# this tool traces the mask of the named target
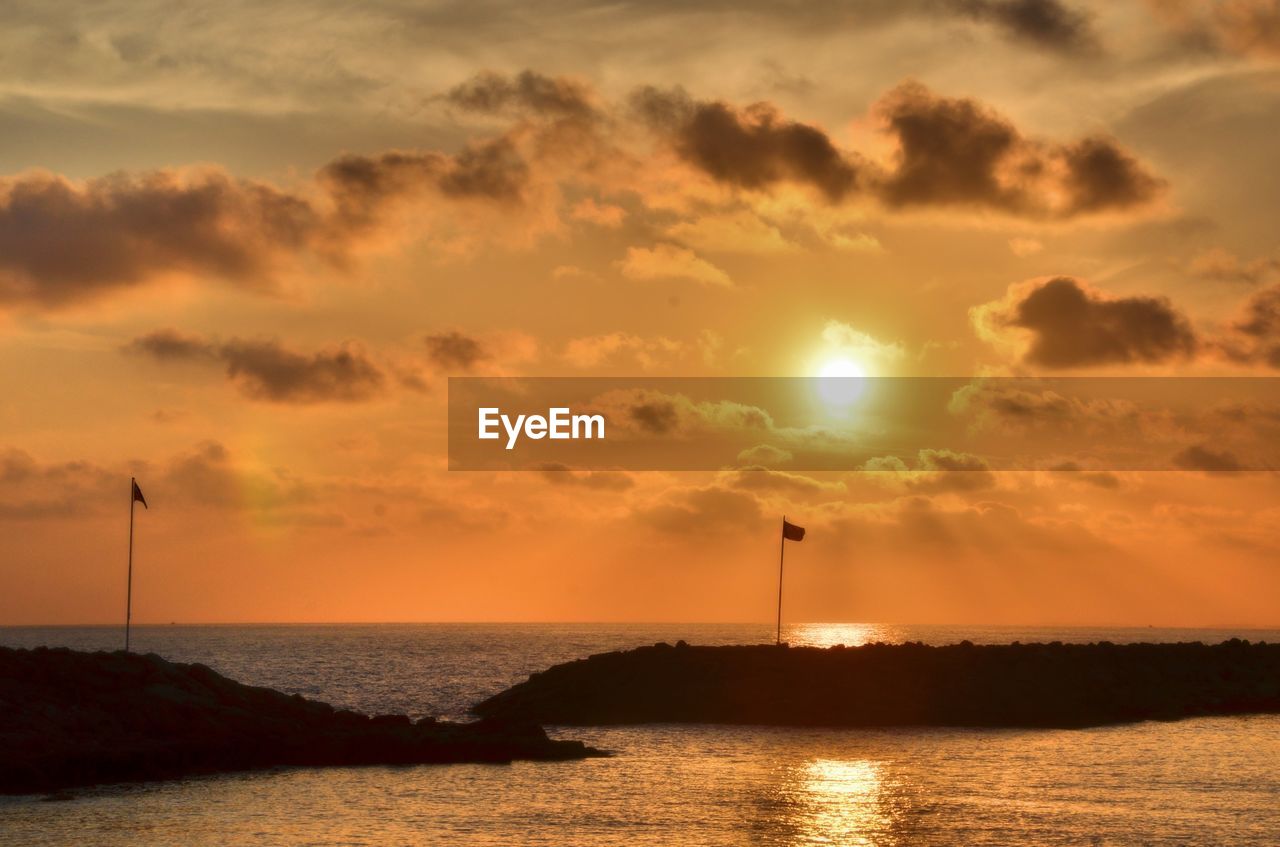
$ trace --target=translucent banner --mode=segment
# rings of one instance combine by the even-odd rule
[[[764,378],[453,378],[449,379],[449,466],[451,470],[711,470],[754,467],[807,471],[1190,470],[1211,472],[1268,471],[1280,468],[1280,378],[1083,377],[1039,378],[886,378],[864,377]]]

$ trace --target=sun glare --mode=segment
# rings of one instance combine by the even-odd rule
[[[849,359],[841,358],[828,361],[818,371],[818,391],[824,403],[830,407],[843,409],[858,400],[865,388],[866,370],[862,365]]]

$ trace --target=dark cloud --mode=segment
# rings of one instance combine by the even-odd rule
[[[268,288],[271,271],[284,259],[308,245],[321,222],[316,212],[306,200],[261,183],[235,179],[213,169],[184,174],[162,171],[132,175],[118,174],[77,184],[51,174],[33,173],[0,180],[0,304],[24,304],[48,308],[92,298],[158,275],[176,273],[209,276],[251,288]]]
[[[337,226],[334,235],[340,238],[348,232],[362,232],[374,226],[388,203],[414,194],[435,183],[448,168],[448,157],[434,152],[389,151],[374,155],[345,154],[327,164],[317,173],[317,180],[332,201]]]
[[[981,21],[988,21],[1000,26],[1013,36],[1030,44],[1070,52],[1095,52],[1099,46],[1089,16],[1056,0],[955,0],[948,5],[959,14]]]
[[[455,331],[425,336],[424,341],[428,355],[432,362],[443,369],[467,371],[483,360],[490,358],[489,352],[480,341]]]
[[[830,203],[871,196],[892,208],[961,206],[1038,219],[1066,220],[1082,216],[1121,212],[1151,204],[1165,185],[1114,140],[1096,135],[1065,144],[1025,138],[1012,123],[975,99],[941,97],[918,83],[908,81],[878,100],[875,110],[898,149],[887,169],[854,152],[842,150],[822,129],[786,118],[769,102],[740,108],[718,101],[697,101],[682,90],[639,89],[631,97],[632,110],[664,139],[683,160],[719,182],[741,189],[766,191],[786,182],[813,187]]]
[[[518,203],[529,177],[529,167],[509,138],[500,137],[469,145],[455,156],[429,151],[388,151],[372,155],[346,154],[330,162],[319,171],[316,179],[330,198],[335,211],[334,236],[340,240],[352,233],[361,233],[377,225],[386,209],[395,202],[424,195],[437,190],[453,198],[476,198]]]
[[[503,210],[522,209],[545,193],[532,190],[547,180],[580,180],[627,154],[617,146],[615,112],[597,110],[584,86],[528,71],[512,78],[484,75],[451,91],[449,100],[475,109],[519,109],[523,116],[507,134],[471,142],[458,152],[404,151],[342,155],[320,169],[313,180],[291,191],[210,168],[113,175],[79,183],[41,172],[0,179],[0,304],[49,309],[93,300],[120,289],[176,277],[218,280],[253,290],[274,290],[280,275],[314,256],[340,268],[361,245],[382,240],[405,217],[390,214],[406,202],[483,201]],[[631,97],[631,107],[685,162],[720,183],[748,191],[767,191],[789,184],[809,187],[830,203],[875,198],[891,208],[963,206],[1034,218],[1061,219],[1131,210],[1152,202],[1163,185],[1113,140],[1093,137],[1061,145],[1024,138],[1010,123],[975,101],[936,96],[918,84],[896,88],[876,107],[898,148],[896,161],[887,169],[841,147],[821,128],[786,117],[769,102],[740,107],[719,101],[699,101],[680,90],[641,89]],[[1028,4],[968,3],[969,14],[995,14],[992,9]],[[576,120],[589,112],[600,120]]]
[[[411,200],[482,200],[508,206],[521,203],[532,170],[511,136],[472,142],[453,155],[430,151],[389,151],[372,155],[343,155],[319,169],[313,182],[293,192],[258,181],[234,178],[215,168],[121,173],[77,183],[53,174],[36,172],[0,179],[0,304],[50,309],[97,299],[114,291],[173,276],[214,279],[252,290],[274,290],[279,274],[312,254],[340,267],[352,250],[387,224],[387,212],[398,203]]]
[[[1065,145],[1027,139],[1007,120],[974,99],[940,97],[918,83],[907,82],[887,94],[875,107],[899,145],[896,165],[880,182],[879,192],[884,202],[895,207],[957,205],[984,208],[1031,217],[1067,219],[1083,215],[1126,210],[1151,203],[1164,185],[1112,139],[1095,136]]]
[[[1160,362],[1193,354],[1197,348],[1197,339],[1187,319],[1163,297],[1110,297],[1070,277],[1058,277],[1042,283],[1015,288],[992,316],[997,324],[1031,331],[1032,340],[1024,356],[1025,362],[1050,368],[1066,368],[1113,364]]]
[[[863,34],[902,22],[914,22],[923,27],[934,21],[961,20],[992,28],[1017,43],[1064,53],[1096,51],[1097,41],[1089,15],[1059,0],[832,0],[780,3],[775,0],[703,0],[693,3],[670,0],[623,1],[604,5],[588,0],[560,0],[539,5],[537,19],[525,18],[511,28],[503,26],[504,34],[518,33],[521,38],[540,37],[547,39],[559,37],[564,29],[580,30],[587,19],[608,30],[623,32],[640,26],[650,29],[659,24],[680,29],[696,27],[702,31],[717,31],[726,24],[744,24],[755,30],[828,35],[834,33]],[[471,6],[447,2],[435,7],[429,17],[432,38],[440,38],[441,27],[465,25],[467,36],[474,38],[478,28],[510,17],[487,12],[484,23],[477,20]],[[487,90],[476,96],[483,103],[489,103]],[[417,10],[414,17],[422,17],[428,14]]]
[[[1059,157],[1067,170],[1061,184],[1071,200],[1060,215],[1066,217],[1084,214],[1126,209],[1147,204],[1158,196],[1166,185],[1162,180],[1148,173],[1137,159],[1123,149],[1112,139],[1104,137],[1091,137],[1065,146],[1050,158]]]
[[[1186,448],[1175,455],[1172,459],[1174,465],[1180,469],[1210,472],[1233,472],[1245,470],[1244,465],[1230,452],[1223,450],[1216,450],[1205,445],[1195,445]]]
[[[125,347],[127,352],[144,354],[159,360],[170,360],[217,359],[217,348],[200,336],[188,335],[174,329],[161,329],[136,338]]]
[[[664,91],[648,86],[632,94],[632,107],[649,125],[669,136],[676,154],[719,182],[750,190],[764,190],[786,181],[815,187],[830,202],[840,201],[859,187],[860,167],[854,158],[840,151],[822,129],[786,119],[769,103],[758,103],[741,110],[721,102],[695,101],[681,89]]]
[[[565,118],[583,119],[594,118],[597,114],[592,92],[585,84],[562,77],[551,77],[526,69],[514,77],[488,72],[482,73],[468,81],[449,90],[444,98],[451,104],[470,111],[495,114],[513,112]]]
[[[672,431],[680,424],[680,414],[673,402],[660,400],[638,403],[630,407],[628,411],[630,418],[643,431],[654,434],[661,435]]]
[[[1280,368],[1280,285],[1275,285],[1251,295],[1245,303],[1243,316],[1229,326],[1228,330],[1219,342],[1219,347],[1229,358],[1242,363],[1263,363],[1274,368]]]
[[[50,309],[98,299],[106,294],[169,276],[208,278],[255,290],[274,290],[279,273],[310,253],[340,264],[355,245],[383,224],[387,209],[401,200],[426,198],[481,199],[503,204],[520,203],[531,170],[510,138],[503,137],[471,144],[456,154],[392,151],[370,156],[344,155],[321,168],[308,192],[289,192],[261,182],[235,178],[215,169],[118,174],[76,183],[53,174],[35,173],[0,179],[0,304]]]
[[[462,198],[478,198],[509,202],[520,202],[524,187],[529,182],[530,168],[509,138],[499,138],[469,145],[454,157],[452,164],[439,178],[439,187],[446,195]]]
[[[161,330],[138,338],[125,347],[126,352],[140,353],[162,361],[187,360],[206,360],[220,362],[225,368],[227,376],[249,397],[270,402],[300,404],[327,402],[359,402],[373,399],[384,393],[388,379],[382,369],[372,361],[359,345],[349,342],[311,353],[294,351],[273,340],[232,340],[221,343],[184,335],[173,330]]]
[[[226,365],[227,373],[249,397],[282,403],[357,402],[371,399],[383,393],[386,379],[381,369],[372,362],[358,345],[350,343],[308,354],[292,351],[273,341],[233,341],[220,347],[219,355]]]
[[[900,86],[880,101],[877,107],[898,142],[900,150],[896,169],[881,188],[884,198],[891,205],[970,203],[1019,210],[1024,201],[1018,188],[1002,183],[999,172],[1003,162],[1013,154],[1021,139],[1012,125],[974,100],[938,98],[921,85],[912,83]]]

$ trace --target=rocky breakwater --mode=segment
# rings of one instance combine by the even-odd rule
[[[488,719],[473,723],[445,723],[428,718],[414,721],[403,715],[367,716],[275,690],[239,684],[202,665],[173,663],[154,655],[43,649],[28,650],[0,648],[0,794],[44,792],[99,783],[169,779],[198,774],[288,766],[338,766],[475,762],[506,763],[515,760],[568,760],[602,754],[576,741],[550,739],[539,726],[522,720]]]
[[[553,667],[475,706],[474,712],[489,719],[514,719],[561,725],[604,725],[658,723],[699,723],[831,726],[1083,727],[1141,720],[1280,712],[1280,646],[1234,640],[1219,644],[1037,644],[928,646],[916,643],[821,649],[766,646],[702,647],[666,644],[598,655]]]

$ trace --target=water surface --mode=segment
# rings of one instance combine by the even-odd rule
[[[32,798],[0,800],[0,843],[7,845],[385,845],[398,844],[679,845],[1276,845],[1280,839],[1280,716],[1202,719],[1083,730],[818,729],[684,726],[552,730],[618,753],[610,759],[565,763],[286,770],[85,791],[66,803]],[[281,625],[135,627],[134,646],[180,661],[201,661],[230,676],[366,711],[461,717],[469,704],[560,660],[663,640],[706,644],[771,642],[770,628],[750,625]],[[1280,641],[1280,630],[1060,629],[798,624],[785,630],[789,642],[820,644],[921,640],[930,643],[1036,641],[1218,641],[1230,637]],[[0,628],[0,643],[14,646],[63,645],[86,649],[115,649],[121,640],[118,627]]]

